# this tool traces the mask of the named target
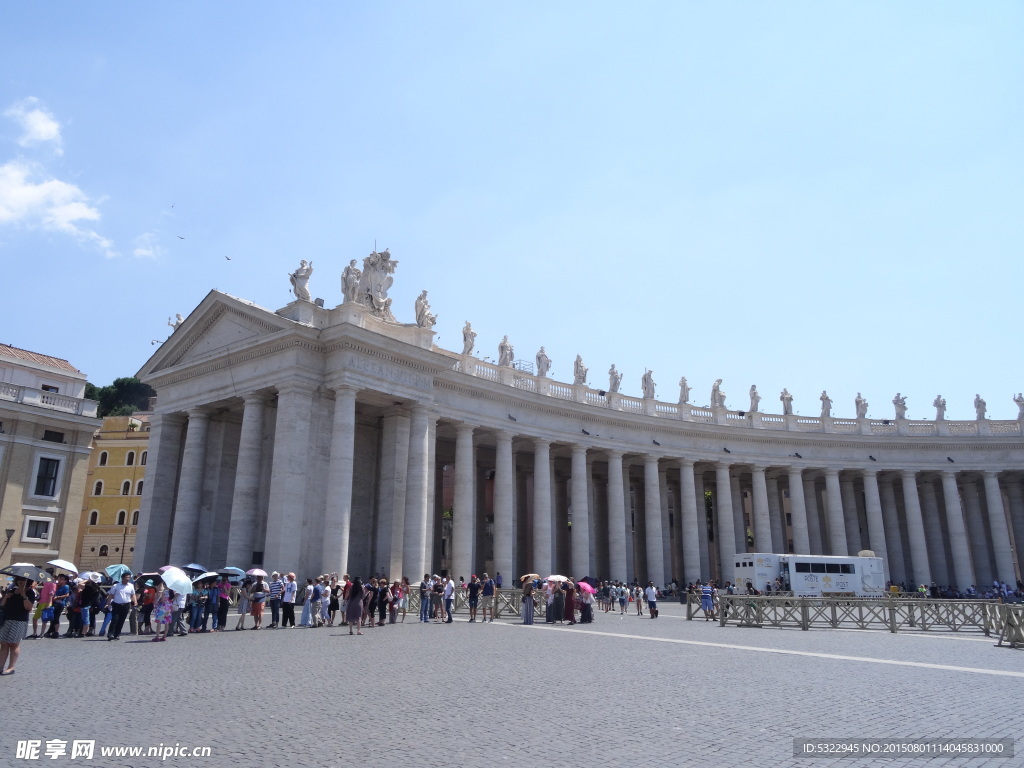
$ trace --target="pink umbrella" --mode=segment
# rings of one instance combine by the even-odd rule
[[[263,570],[258,568],[254,568],[247,571],[246,570],[246,574],[252,576],[266,577],[268,574]]]
[[[581,581],[576,583],[577,588],[588,593],[592,594],[596,593],[596,589],[586,582]]]

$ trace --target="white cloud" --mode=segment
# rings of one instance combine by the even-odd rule
[[[22,225],[65,233],[96,248],[109,258],[117,255],[113,243],[82,222],[94,222],[100,220],[100,213],[83,191],[73,184],[56,179],[40,179],[42,172],[35,166],[19,160],[12,160],[0,166],[0,224]]]
[[[165,252],[163,248],[157,244],[157,234],[152,232],[147,232],[135,238],[134,245],[133,255],[138,258],[143,258],[156,259],[162,256]]]
[[[39,100],[34,97],[29,97],[14,104],[5,111],[4,115],[16,121],[20,126],[23,132],[17,141],[20,146],[29,147],[52,142],[54,151],[58,154],[62,154],[62,148],[61,125],[51,113],[41,106]]]

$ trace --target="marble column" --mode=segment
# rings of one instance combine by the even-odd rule
[[[729,463],[719,462],[715,464],[716,474],[716,482],[715,505],[718,518],[718,537],[720,566],[719,571],[719,582],[734,581],[735,545],[735,530],[733,512],[732,487]]]
[[[623,453],[619,451],[608,451],[608,504],[609,578],[616,581],[626,582],[627,578],[627,551],[625,505],[625,496],[623,478]]]
[[[1010,535],[997,472],[985,470],[983,476],[989,527],[996,569],[996,577],[1000,581],[1015,587],[1016,581],[1012,552],[1010,544]]]
[[[252,565],[259,504],[259,492],[261,480],[261,462],[263,431],[266,396],[262,393],[250,393],[243,397],[243,412],[231,508],[226,555],[226,563],[247,569]]]
[[[572,448],[571,465],[571,496],[572,524],[570,535],[572,573],[567,575],[574,580],[590,575],[590,521],[587,479],[587,447],[574,444]]]
[[[977,586],[986,588],[991,586],[994,578],[990,555],[990,545],[981,506],[978,488],[975,480],[970,477],[961,477],[960,481],[963,492],[963,499],[966,525],[970,542]]]
[[[893,480],[889,478],[880,478],[879,486],[890,575],[890,580],[899,583],[905,583],[908,589],[913,587],[908,578],[897,505]]]
[[[864,469],[863,474],[865,509],[867,522],[868,548],[883,560],[883,565],[887,580],[892,578],[890,570],[882,508],[876,469]]]
[[[476,565],[473,555],[476,510],[474,480],[475,469],[474,426],[462,423],[456,426],[455,481],[452,544],[451,573],[456,577],[462,574],[470,575],[484,570]]]
[[[730,476],[730,487],[733,517],[733,525],[735,545],[733,555],[747,552],[747,528],[745,522],[743,494],[739,470],[733,470]]]
[[[928,554],[927,540],[923,521],[918,492],[916,470],[901,470],[901,476],[904,499],[904,504],[910,548],[914,585],[930,584],[932,580]]]
[[[771,517],[769,507],[769,495],[765,467],[755,465],[752,470],[752,512],[755,542],[754,551],[762,553],[770,553],[774,552],[772,544]]]
[[[647,560],[647,568],[646,579],[654,582],[657,587],[663,586],[665,582],[661,506],[658,457],[650,455],[644,455],[644,494],[645,516],[645,548]]]
[[[387,574],[404,573],[405,521],[408,487],[410,427],[411,420],[408,410],[396,406],[385,410],[379,433],[380,443],[378,473],[376,550],[372,571],[384,568]]]
[[[682,544],[684,585],[702,579],[698,531],[699,519],[694,474],[694,461],[681,458],[679,471],[680,479],[680,517],[679,530]]]
[[[552,573],[552,494],[550,448],[550,441],[536,437],[534,455],[533,553],[532,559],[534,571],[543,577]]]
[[[953,581],[948,572],[946,566],[945,550],[938,501],[934,483],[929,476],[924,475],[919,485],[919,490],[923,521],[925,528],[931,574],[934,582],[941,585],[948,585]]]
[[[941,473],[944,505],[946,514],[946,525],[949,536],[952,553],[954,578],[946,582],[963,590],[975,583],[975,578],[957,480],[956,471],[946,470]]]
[[[828,526],[829,552],[834,556],[845,556],[849,554],[847,546],[846,531],[838,469],[828,468],[825,471],[826,503],[826,510]]]
[[[673,541],[677,531],[673,521],[678,525],[678,514],[673,515],[669,492],[667,468],[659,464],[659,494],[661,514],[662,530],[663,534],[662,539],[664,578],[666,584],[670,583],[680,571],[678,570],[679,558],[673,548]]]
[[[795,467],[788,467],[787,469],[790,498],[790,511],[793,540],[793,554],[810,554],[810,547],[807,514],[802,473],[802,469]]]
[[[264,569],[284,571],[298,569],[304,565],[301,559],[303,535],[321,536],[321,532],[307,531],[303,522],[310,465],[310,438],[314,387],[302,384],[287,384],[278,388],[278,400],[265,541]]]
[[[767,484],[767,494],[772,546],[771,553],[784,553],[788,551],[788,544],[782,509],[777,475],[771,473],[766,476]]]
[[[139,524],[137,529],[135,550],[132,565],[134,572],[152,572],[170,562],[168,545],[171,539],[171,522],[173,518],[173,503],[178,477],[178,460],[185,421],[182,415],[153,413],[149,418],[150,429],[145,489],[141,502]]]
[[[708,533],[707,510],[707,499],[704,473],[694,468],[694,485],[697,516],[697,534],[700,562],[700,572],[703,578],[709,578],[714,570],[714,558],[712,552]]]
[[[430,421],[428,408],[425,404],[417,402],[411,405],[410,432],[405,513],[404,540],[402,569],[405,574],[416,574],[428,572],[430,563],[430,555],[427,551],[430,503],[429,495],[430,481]]]
[[[515,539],[514,532],[514,478],[515,468],[512,449],[513,436],[510,431],[495,429],[496,445],[496,458],[494,482],[494,565],[495,573],[503,573],[505,585],[514,586],[513,579],[519,575],[515,572],[513,544]]]
[[[803,488],[807,519],[810,554],[819,555],[824,554],[823,539],[821,529],[821,518],[819,510],[816,483],[816,478],[812,473],[803,477]]]
[[[340,386],[335,388],[335,405],[332,429],[331,449],[323,536],[323,566],[326,573],[345,574],[348,570],[348,560],[351,526],[352,500],[354,461],[356,389]],[[401,578],[401,570],[396,571],[393,564],[389,574],[396,574]]]
[[[1024,488],[1018,479],[1007,478],[1005,482],[1006,493],[1012,524],[1018,567],[1024,572]]]
[[[209,414],[199,407],[188,410],[188,422],[182,459],[169,553],[170,564],[182,565],[192,561],[195,557],[202,490],[203,485],[209,424]]]
[[[858,514],[856,494],[853,477],[840,477],[841,498],[844,516],[848,555],[855,555],[863,548]]]

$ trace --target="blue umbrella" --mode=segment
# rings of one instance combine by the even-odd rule
[[[184,566],[181,566],[181,570],[187,571],[194,570],[201,573],[207,571],[206,567],[195,563],[191,563]]]
[[[118,581],[124,573],[132,574],[131,570],[126,564],[116,564],[108,566],[104,569],[105,573],[114,581]]]

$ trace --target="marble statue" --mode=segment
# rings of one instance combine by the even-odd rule
[[[470,322],[466,321],[463,331],[463,335],[464,345],[462,355],[468,355],[472,354],[475,344],[475,340],[477,336],[476,332],[472,328]]]
[[[176,313],[175,318],[173,319],[169,318],[167,323],[171,328],[175,330],[179,327],[184,323],[184,318],[180,313]]]
[[[868,402],[863,398],[860,392],[858,392],[855,401],[855,408],[856,418],[863,419],[867,417]]]
[[[642,378],[641,385],[644,399],[653,399],[655,396],[655,383],[653,379],[653,372],[645,369],[645,373]]]
[[[547,355],[544,346],[542,346],[536,356],[537,375],[541,377],[546,377],[551,365],[551,360]]]
[[[313,266],[312,261],[301,260],[300,265],[294,272],[289,275],[293,293],[297,300],[306,301],[311,300],[309,291],[307,287],[309,279],[313,271]]]
[[[1013,398],[1014,402],[1018,405],[1019,412],[1018,415],[1018,419],[1024,420],[1024,393],[1018,393],[1018,395]]]
[[[616,368],[614,362],[609,370],[609,392],[618,393],[620,388],[622,379],[622,375]]]
[[[946,400],[941,395],[937,395],[932,405],[936,408],[936,414],[935,421],[941,421],[945,420]]]
[[[392,276],[398,264],[397,260],[392,260],[389,252],[386,248],[383,252],[374,251],[364,259],[362,272],[360,276],[357,291],[357,300],[368,308],[374,315],[391,322],[397,322],[390,310],[390,303],[388,299],[387,292],[395,280]]]
[[[725,407],[725,401],[726,395],[720,388],[723,379],[717,379],[714,383],[711,392],[711,407]]]
[[[905,419],[907,410],[906,402],[906,398],[899,393],[898,392],[892,401],[895,407],[896,419]]]
[[[976,418],[979,420],[985,420],[987,407],[985,400],[981,398],[979,394],[976,394],[974,401],[974,406],[976,413]]]
[[[577,355],[574,365],[574,385],[585,385],[586,383],[588,372],[588,368],[583,363],[581,355]]]
[[[759,394],[755,385],[751,385],[749,392],[750,399],[749,412],[754,413],[758,412],[760,402],[762,398]]]
[[[682,377],[679,382],[680,391],[679,402],[681,404],[685,404],[689,402],[691,388],[688,384],[686,377]]]
[[[824,389],[819,398],[822,404],[821,411],[821,417],[823,418],[830,417],[833,403]]]
[[[780,399],[783,407],[783,415],[792,415],[793,412],[792,407],[793,396],[789,393],[787,388],[784,388],[780,395]]]
[[[505,335],[498,348],[499,353],[498,366],[509,367],[513,366],[514,352],[513,347],[509,341],[507,335]]]
[[[349,264],[342,273],[341,282],[342,293],[344,302],[357,302],[358,289],[362,271],[357,268],[355,259],[352,259]]]
[[[427,290],[423,290],[417,298],[415,302],[415,312],[416,324],[422,328],[432,328],[436,323],[437,315],[430,313],[430,306],[427,297]]]

